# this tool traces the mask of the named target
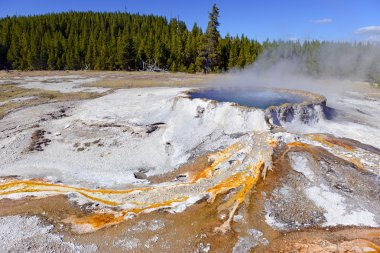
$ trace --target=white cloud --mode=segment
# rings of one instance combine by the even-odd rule
[[[365,26],[367,27],[362,27],[353,32],[355,33],[354,34],[361,36],[362,36],[365,41],[378,42],[380,42],[380,26]]]
[[[375,35],[380,35],[380,26],[365,26],[367,27],[362,27],[358,29],[353,33],[358,34]]]
[[[333,19],[329,18],[323,18],[325,19],[310,20],[310,22],[317,24],[328,24],[333,22]]]

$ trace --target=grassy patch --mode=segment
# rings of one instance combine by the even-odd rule
[[[143,72],[128,72],[112,76],[107,76],[101,80],[97,82],[83,85],[89,87],[100,87],[117,89],[120,88],[130,88],[153,87],[179,87],[188,86],[201,85],[211,80],[216,76],[214,75],[188,74],[184,73],[165,73]]]
[[[32,106],[46,103],[50,102],[54,102],[76,100],[88,99],[98,97],[102,95],[97,93],[80,92],[72,93],[61,93],[57,91],[52,91],[40,89],[28,89],[19,87],[13,84],[5,84],[0,86],[0,103],[4,103],[0,107],[0,119],[13,110],[18,109],[24,107]],[[11,100],[26,98],[31,96],[31,99],[18,101],[13,101]]]

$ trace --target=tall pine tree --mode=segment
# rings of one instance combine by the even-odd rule
[[[220,34],[218,30],[219,25],[220,25],[218,20],[219,16],[219,10],[215,3],[212,8],[212,10],[209,14],[209,20],[207,28],[199,48],[199,52],[197,60],[198,65],[202,68],[203,72],[206,73],[212,71],[216,71],[218,67],[220,55],[218,51],[219,40],[220,38]]]

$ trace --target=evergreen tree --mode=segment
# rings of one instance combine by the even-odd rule
[[[229,56],[228,63],[228,68],[231,68],[229,69],[236,67],[238,62],[239,51],[238,38],[235,38],[231,43]]]
[[[200,66],[203,70],[204,73],[211,71],[215,71],[218,66],[219,62],[219,55],[218,48],[220,35],[218,29],[219,25],[220,25],[218,20],[219,16],[219,10],[214,3],[212,10],[209,14],[209,20],[207,28],[205,33],[203,36],[202,42],[199,49],[199,53],[197,61]]]

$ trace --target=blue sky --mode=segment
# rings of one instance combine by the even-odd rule
[[[27,15],[67,11],[71,10],[80,11],[90,10],[95,11],[122,11],[126,10],[133,13],[162,15],[171,18],[178,17],[186,23],[190,29],[195,21],[204,29],[207,25],[208,13],[215,2],[220,9],[220,29],[222,36],[228,32],[232,35],[244,34],[251,38],[261,41],[267,39],[297,39],[302,40],[311,39],[348,41],[357,40],[380,40],[380,0],[374,0],[287,0],[269,0],[265,1],[249,0],[216,0],[212,1],[206,0],[177,1],[173,0],[45,0],[0,0],[0,17],[16,15]]]

